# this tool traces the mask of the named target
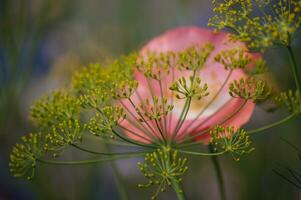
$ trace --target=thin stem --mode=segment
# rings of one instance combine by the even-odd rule
[[[182,120],[181,120],[177,130],[174,137],[176,138],[177,135],[180,131],[182,127],[182,126],[184,123],[189,111],[191,105],[192,99],[190,96],[188,99],[188,102],[185,110],[184,111],[182,118]]]
[[[174,109],[171,110],[173,111],[171,111],[168,123],[168,131],[171,132],[171,129],[172,121],[174,113],[173,114],[174,110],[173,112]],[[175,91],[171,90],[171,97],[170,102],[171,100],[171,105],[174,105],[174,92]],[[175,70],[173,66],[171,71],[172,73],[172,82],[170,83],[174,83],[175,75]]]
[[[120,152],[115,153],[107,152],[98,152],[87,149],[86,149],[75,144],[71,144],[74,148],[75,146],[75,148],[88,153],[99,155],[113,156],[120,155],[134,155],[138,153],[136,152],[126,152],[118,153]],[[147,151],[143,153],[148,153],[148,151]]]
[[[214,166],[214,168],[216,175],[218,183],[220,196],[221,200],[226,200],[226,194],[224,182],[223,176],[220,164],[218,158],[215,156],[211,156],[211,160]],[[210,144],[208,147],[210,153],[212,153],[214,152],[212,147]]]
[[[221,92],[225,87],[229,80],[233,72],[233,70],[231,70],[228,74],[226,78],[223,83],[219,89],[216,93],[206,105],[198,114],[186,127],[183,131],[183,132],[187,132],[188,129],[192,127],[192,126],[200,117],[212,104],[214,102]]]
[[[148,145],[144,144],[131,139],[127,137],[123,136],[113,129],[112,130],[112,131],[116,136],[124,141],[138,146],[147,147],[153,148],[156,146],[150,145],[152,144]],[[105,117],[106,117],[103,113],[99,108],[96,108],[97,111]]]
[[[86,134],[85,137],[90,138],[96,139],[106,144],[114,145],[118,146],[133,147],[137,147],[137,145],[130,144],[126,142],[123,140],[115,139],[100,137],[90,134]]]
[[[88,160],[72,161],[63,161],[53,160],[37,159],[36,161],[41,163],[55,165],[80,165],[91,164],[100,163],[104,162],[109,161],[120,159],[130,158],[133,157],[137,157],[145,155],[144,151],[143,153],[138,153],[134,155],[118,156],[112,156],[108,158],[104,158],[92,160]]]
[[[282,174],[277,170],[276,169],[272,169],[272,171],[282,178],[290,183],[296,187],[300,190],[301,190],[301,187],[293,181],[288,178]]]
[[[165,113],[164,99],[163,101],[164,95],[163,93],[162,82],[160,78],[158,82],[159,82],[160,91],[161,99],[161,103],[163,107],[163,112]],[[163,125],[161,122],[162,129],[165,134],[167,134],[167,124],[166,117],[163,117]],[[162,122],[162,120],[159,121]]]
[[[251,134],[263,131],[274,127],[284,123],[286,122],[295,116],[295,114],[292,114],[290,115],[285,118],[270,124],[259,128],[253,130],[247,131],[249,135],[250,134]]]
[[[301,81],[299,76],[300,74],[298,70],[298,69],[295,58],[293,51],[291,46],[287,46],[288,54],[289,52],[290,67],[295,81],[296,87],[298,91],[299,105],[300,103],[299,108],[300,112],[301,110],[301,102],[300,104],[301,98]]]
[[[116,135],[116,136],[125,141],[138,146],[149,148],[155,148],[157,147],[153,145],[149,145],[138,142],[129,138],[123,136],[114,130],[111,131]]]
[[[134,103],[131,99],[132,98],[128,98],[128,100],[136,112],[138,114],[145,124],[150,130],[154,135],[154,139],[156,136],[156,131],[152,128],[147,121],[140,112],[139,110],[138,112],[139,108],[138,110]],[[137,120],[138,122],[140,121],[138,120]]]
[[[281,137],[280,139],[289,145],[295,150],[299,153],[301,153],[301,151],[297,146],[293,144],[289,141],[284,138]]]
[[[127,194],[126,189],[123,183],[123,179],[118,169],[115,161],[111,161],[111,165],[113,173],[115,180],[116,185],[120,199],[123,200],[127,200],[129,199]],[[105,146],[110,152],[110,146],[106,144]]]
[[[172,187],[174,190],[178,199],[179,200],[185,200],[186,198],[185,199],[185,194],[183,190],[181,185],[178,180],[172,179],[171,182]]]
[[[182,126],[187,116],[188,112],[189,111],[192,99],[192,97],[190,96],[186,98],[185,104],[180,115],[180,117],[177,122],[176,127],[172,135],[172,140],[170,141],[173,141],[176,137]],[[196,76],[197,70],[193,70],[193,76],[192,74],[191,84],[190,88],[193,88],[194,81]]]
[[[166,144],[167,142],[162,130],[158,122],[159,121],[155,119],[155,121],[156,127],[157,127],[160,134],[162,138],[163,144]]]
[[[135,136],[140,138],[150,143],[154,142],[148,138],[144,137],[145,136],[140,135],[137,133],[119,124],[117,126],[126,131],[134,135]]]
[[[203,134],[207,133],[211,130],[217,125],[221,125],[225,123],[233,117],[238,113],[240,112],[242,108],[246,105],[247,101],[248,100],[244,100],[244,102],[238,108],[222,121],[198,133],[191,136],[188,136],[185,140],[184,138],[183,144],[178,145],[182,147],[189,145],[188,146],[196,144],[202,143],[202,141],[192,142],[185,143],[188,141]],[[205,120],[199,125],[199,127],[201,126],[209,120],[215,115],[213,114]],[[187,135],[191,135],[192,132],[191,132]],[[217,110],[216,114],[218,112]]]
[[[185,196],[184,190],[182,188],[181,181],[177,179],[174,177],[175,178],[171,178],[171,185],[175,192],[178,199],[179,200],[184,200],[186,199]],[[164,159],[162,164],[165,164],[165,167],[166,169],[171,167],[172,165],[171,160],[169,159]]]
[[[139,130],[144,133],[149,137],[153,139],[155,143],[155,137],[153,132],[152,134],[152,130],[148,130],[148,128],[144,126],[144,124],[143,123],[139,123],[139,119],[136,117],[134,113],[132,113],[130,109],[120,100],[119,101],[120,103],[125,109],[132,117],[136,122],[138,122],[137,124],[128,118],[124,120],[126,120],[135,127]],[[135,106],[134,109],[136,109]]]
[[[212,152],[208,153],[200,152],[195,152],[183,150],[177,149],[177,151],[182,153],[187,154],[201,156],[216,156],[221,155],[225,153],[225,151],[221,152],[214,153]]]
[[[186,111],[187,113],[189,108],[187,110],[187,106],[188,107],[190,107],[191,99],[190,97],[186,99],[185,102],[184,106],[181,113],[176,125],[176,126],[172,134],[172,140],[170,141],[174,141],[173,140],[176,136],[178,132],[178,128],[180,123],[182,119],[185,114]]]

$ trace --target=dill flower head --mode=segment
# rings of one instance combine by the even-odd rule
[[[231,35],[223,32],[215,33],[208,30],[194,27],[185,27],[171,30],[155,38],[145,45],[140,52],[124,56],[107,66],[95,64],[81,70],[74,75],[70,87],[57,91],[38,100],[31,110],[31,118],[41,133],[23,137],[21,144],[16,144],[13,148],[10,159],[10,169],[14,176],[32,178],[38,163],[53,164],[88,164],[139,156],[145,156],[144,162],[138,164],[140,170],[149,181],[145,184],[139,184],[139,187],[158,186],[151,197],[154,199],[169,187],[173,187],[179,196],[183,196],[184,191],[180,188],[182,177],[188,170],[187,159],[179,154],[186,154],[202,156],[214,156],[230,153],[236,161],[239,157],[252,151],[250,138],[246,131],[239,128],[249,121],[257,101],[261,101],[271,95],[270,89],[260,75],[266,71],[266,63],[261,59],[260,55],[247,52],[244,44],[230,39]],[[84,146],[83,141],[88,139],[87,134],[93,134],[88,138],[99,137],[99,141],[114,145],[135,146],[146,149],[146,151],[128,152],[99,152]],[[58,158],[70,147],[88,153],[101,156],[92,160],[65,161]],[[295,111],[298,102],[295,93],[283,94],[274,100],[279,104],[287,106],[291,111]],[[210,144],[214,152],[198,152],[186,151],[185,147],[203,143]]]
[[[39,133],[31,133],[27,136],[23,136],[22,138],[22,142],[15,145],[10,156],[10,161],[9,165],[11,173],[16,177],[24,177],[28,179],[32,179],[34,176],[36,165],[37,159],[39,159],[43,155],[45,151],[45,147],[43,141],[42,135]]]
[[[117,98],[118,102],[124,108],[127,117],[120,123],[128,137],[144,143],[180,143],[198,140],[209,142],[210,138],[209,130],[217,125],[240,127],[250,119],[254,108],[254,102],[261,93],[257,91],[258,80],[247,81],[249,77],[244,71],[255,66],[259,58],[258,54],[250,54],[245,51],[245,47],[242,43],[229,41],[230,35],[222,32],[216,34],[208,30],[192,27],[173,29],[150,41],[141,51],[134,70],[135,86],[126,85],[132,89],[124,91],[124,98]],[[243,83],[248,84],[248,96],[242,86],[232,87],[238,89],[229,94],[229,87],[233,80],[246,79]]]
[[[275,1],[265,0],[254,0],[256,1],[248,0],[213,0],[213,11],[215,12],[215,16],[209,20],[208,25],[214,27],[219,30],[225,28],[233,32],[232,39],[242,41],[247,43],[249,48],[256,49],[265,50],[266,48],[274,45],[287,46],[291,45],[291,41],[300,26],[301,20],[300,12],[301,12],[301,0],[279,0]]]

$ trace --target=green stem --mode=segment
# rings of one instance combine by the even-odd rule
[[[183,150],[176,150],[176,151],[186,154],[201,156],[216,156],[221,155],[225,153],[225,151],[221,152],[214,153],[214,152],[207,153],[199,152],[195,152]]]
[[[80,165],[91,164],[100,163],[104,162],[109,161],[120,159],[125,159],[129,158],[142,156],[146,154],[144,153],[138,153],[136,154],[129,155],[123,156],[112,156],[108,158],[104,158],[92,160],[88,160],[74,161],[66,161],[52,160],[38,159],[35,161],[46,164],[59,165]]]
[[[186,135],[190,135],[184,139],[185,140],[181,142],[183,143],[177,146],[182,147],[189,146],[202,143],[202,141],[192,142],[186,142],[201,135],[211,131],[217,124],[219,124],[221,125],[225,123],[233,117],[238,113],[240,112],[242,108],[246,105],[247,101],[246,99],[243,104],[242,104],[234,111],[222,121],[216,124],[215,125],[208,128],[199,132],[199,133],[192,135],[192,134],[195,129],[196,131],[198,127],[200,127],[213,117],[215,116],[214,114],[207,118],[202,122],[195,128]],[[215,113],[219,112],[219,110],[215,112]]]
[[[301,112],[301,102],[300,104],[301,98],[301,82],[299,74],[300,76],[300,74],[298,70],[297,63],[296,65],[296,60],[291,46],[287,46],[288,52],[289,53],[290,67],[295,81],[296,87],[298,91],[299,105],[299,109]]]
[[[156,148],[156,146],[152,145],[144,144],[137,141],[131,139],[127,137],[123,136],[116,131],[114,130],[111,131],[116,135],[116,136],[125,141],[132,144],[143,147],[150,148]]]
[[[185,194],[183,190],[181,185],[178,180],[172,179],[171,182],[172,187],[174,190],[178,199],[179,200],[185,200],[186,198],[185,199]]]
[[[225,188],[224,181],[223,177],[222,172],[219,161],[217,157],[218,156],[211,156],[212,163],[213,163],[217,178],[218,182],[220,196],[221,200],[226,200],[226,193]],[[209,145],[208,150],[209,148],[210,153],[213,153],[214,152],[212,146]]]
[[[127,200],[129,199],[127,194],[126,189],[123,183],[123,179],[121,175],[122,174],[120,174],[115,161],[112,161],[111,164],[112,169],[115,181],[119,196],[121,200]],[[106,144],[106,150],[107,148],[110,152],[110,146]]]
[[[114,153],[110,152],[99,152],[87,149],[86,149],[75,144],[70,144],[74,147],[79,150],[89,153],[99,155],[110,156],[125,155],[131,155],[135,154],[134,155],[138,153],[136,152],[120,152],[122,153],[118,152]],[[144,152],[147,153],[148,153],[148,151]]]
[[[252,130],[246,132],[249,134],[251,134],[263,131],[274,127],[286,122],[295,116],[295,114],[292,114],[290,115],[285,118],[270,124],[259,128]]]
[[[126,142],[123,140],[107,138],[97,136],[90,134],[84,134],[85,138],[90,138],[88,139],[92,138],[93,140],[96,139],[106,144],[114,145],[119,146],[133,147],[137,147],[137,145],[130,144]]]
[[[184,190],[182,189],[181,180],[174,177],[170,179],[171,185],[171,186],[174,190],[178,199],[179,200],[184,200],[186,199],[185,196]],[[172,168],[172,164],[170,159],[164,159],[165,164],[167,169]]]

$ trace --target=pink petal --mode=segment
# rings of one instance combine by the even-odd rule
[[[214,56],[221,51],[237,47],[245,48],[244,44],[237,42],[229,42],[229,34],[224,32],[214,33],[210,30],[196,27],[183,27],[170,30],[155,38],[148,42],[141,51],[141,56],[146,56],[148,52],[158,52],[156,53],[171,51],[183,51],[189,47],[198,45],[202,46],[210,42],[216,47],[214,51],[207,61],[204,67],[200,71],[200,76],[202,80],[208,84],[211,95],[205,98],[211,99],[225,80],[229,73],[223,66],[214,61]],[[193,102],[194,108],[192,107],[181,129],[177,138],[179,141],[193,130],[192,134],[203,131],[220,123],[243,104],[242,100],[230,97],[228,93],[228,85],[231,81],[245,76],[242,70],[235,70],[227,83],[212,106],[205,112],[191,125],[192,121],[201,110],[203,100]],[[135,71],[135,77],[139,83],[138,92],[143,99],[152,97],[152,93],[160,97],[160,89],[158,81],[152,80],[149,83],[141,72]],[[250,118],[254,109],[254,103],[248,101],[239,112],[225,123],[225,125],[234,126],[238,128],[245,124]],[[184,102],[179,101],[175,103],[178,104],[172,113],[172,121],[171,128],[168,133],[170,138],[174,130],[181,111],[181,106]],[[168,89],[172,82],[171,74],[162,81],[164,96],[168,97],[171,93]],[[130,129],[132,129],[140,135],[145,135],[144,131],[138,130],[125,120],[122,124]],[[175,74],[176,79],[182,76],[188,76],[188,72],[181,72],[176,69]],[[204,141],[209,139],[209,135],[207,133],[195,139]],[[146,141],[129,133],[127,133],[129,137],[142,142],[146,142]],[[133,98],[134,104],[138,105],[140,101],[136,94]],[[125,105],[134,112],[134,110],[128,102],[124,102]],[[180,107],[179,111],[176,110]],[[159,135],[157,131],[156,135]],[[253,56],[258,56],[258,54]]]

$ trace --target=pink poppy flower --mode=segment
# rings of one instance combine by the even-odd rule
[[[236,42],[229,42],[229,34],[224,32],[214,33],[207,29],[192,27],[183,27],[170,30],[153,39],[144,46],[140,53],[142,57],[147,57],[148,52],[162,53],[171,51],[176,52],[180,52],[192,47],[201,47],[209,43],[213,44],[214,48],[203,67],[199,70],[197,75],[201,80],[202,84],[207,83],[209,95],[199,99],[192,99],[185,120],[178,124],[183,109],[185,105],[185,99],[179,99],[175,98],[175,94],[170,90],[170,85],[181,77],[189,77],[191,72],[187,70],[181,71],[172,66],[168,74],[160,81],[146,77],[141,71],[135,71],[135,77],[139,85],[136,92],[131,96],[131,102],[127,100],[120,101],[126,109],[128,118],[122,121],[121,125],[124,129],[127,136],[135,140],[145,143],[152,143],[156,139],[160,140],[163,136],[166,140],[172,140],[176,143],[182,143],[188,136],[195,140],[207,143],[210,138],[209,131],[217,125],[233,126],[237,129],[249,121],[255,106],[253,102],[231,97],[228,92],[228,86],[231,81],[239,79],[247,75],[240,69],[236,69],[232,71],[226,70],[222,64],[215,62],[214,57],[221,51],[238,47],[245,48],[244,44]],[[173,105],[173,109],[166,115],[162,117],[159,121],[149,120],[142,122],[141,117],[137,111],[139,105],[144,105],[143,108],[152,111],[153,107],[145,105],[145,99],[149,99],[150,105],[152,105],[154,96],[158,97],[159,104],[162,96],[166,98],[167,104]],[[250,55],[255,58],[259,55]],[[141,123],[135,123],[140,119]]]

